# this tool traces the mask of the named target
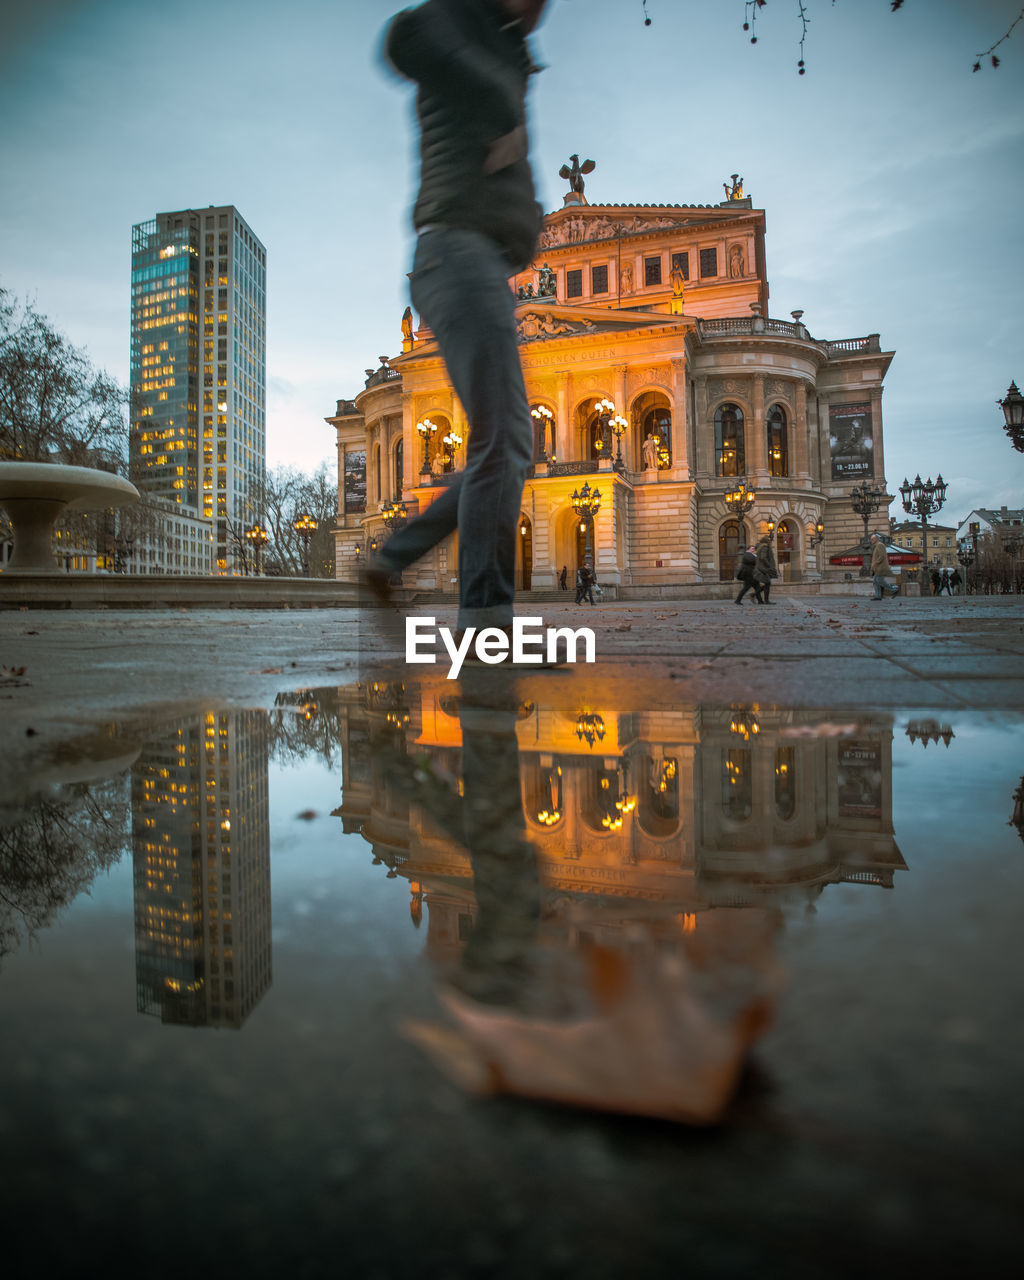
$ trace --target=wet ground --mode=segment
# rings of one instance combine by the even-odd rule
[[[796,602],[783,597],[770,610],[709,603],[548,610],[548,621],[594,627],[598,663],[518,675],[474,668],[448,682],[442,666],[405,666],[398,615],[341,613],[0,614],[0,1028],[0,1114],[6,1266],[12,1275],[96,1274],[124,1258],[161,1277],[202,1266],[226,1275],[483,1276],[761,1275],[1004,1274],[1016,1255],[1021,1190],[1021,958],[1024,612],[1014,600]]]

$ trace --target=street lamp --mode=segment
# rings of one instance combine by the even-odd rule
[[[600,431],[600,439],[596,441],[594,446],[600,455],[609,444],[608,433],[608,423],[616,411],[614,403],[605,397],[596,401],[595,407]]]
[[[1024,452],[1024,399],[1016,385],[1015,381],[1012,381],[1004,399],[997,401],[1003,411],[1005,422],[1004,429],[1010,438],[1013,448],[1019,452]]]
[[[404,524],[407,518],[407,513],[404,503],[394,501],[380,504],[379,509],[382,519],[387,529],[389,536],[393,534],[397,528]]]
[[[605,726],[602,718],[599,714],[581,710],[576,719],[575,726],[576,735],[581,742],[586,741],[588,746],[592,748],[595,742],[603,739],[605,735]]]
[[[531,415],[537,424],[539,440],[539,446],[537,454],[538,461],[545,463],[548,459],[546,449],[549,424],[552,428],[552,460],[554,460],[553,412],[546,405],[538,404],[531,409]]]
[[[580,528],[586,535],[585,557],[593,557],[593,551],[591,543],[591,534],[593,519],[600,507],[601,499],[600,489],[590,489],[589,482],[585,482],[581,489],[573,491],[570,499],[574,511],[581,521]]]
[[[824,523],[820,520],[813,526],[813,532],[809,536],[809,544],[815,548],[822,543],[824,539]]]
[[[727,508],[738,520],[742,529],[744,518],[753,507],[756,497],[756,490],[748,489],[742,481],[735,490],[726,493],[724,498]]]
[[[318,526],[316,519],[306,513],[301,513],[293,523],[294,528],[302,543],[303,551],[303,576],[309,577],[308,553],[309,543]]]
[[[438,431],[438,426],[429,419],[425,418],[416,423],[415,429],[420,435],[424,444],[424,456],[421,474],[425,474],[430,472],[429,450],[431,437]]]
[[[446,452],[446,467],[450,465],[451,470],[455,470],[455,451],[463,442],[463,438],[455,428],[452,428],[449,433],[442,438],[442,442],[445,446]]]
[[[615,471],[623,472],[625,469],[621,451],[621,439],[628,426],[627,420],[621,415],[618,414],[611,418],[609,425],[616,438],[617,448],[614,466]]]
[[[927,587],[928,563],[927,534],[927,517],[938,512],[944,503],[947,486],[939,473],[934,483],[930,477],[925,483],[918,474],[912,484],[905,479],[900,488],[904,509],[908,514],[917,515],[920,519],[922,527],[923,559],[921,573],[923,587]]]
[[[862,486],[854,486],[850,493],[851,503],[854,513],[862,517],[864,524],[864,533],[862,541],[863,552],[861,570],[861,576],[867,576],[869,571],[868,555],[870,544],[868,528],[871,517],[879,508],[887,497],[885,486],[872,487],[866,483]]]
[[[253,527],[246,532],[245,537],[251,544],[253,548],[253,561],[255,574],[259,577],[261,566],[260,559],[262,551],[269,539],[268,531],[257,522]]]

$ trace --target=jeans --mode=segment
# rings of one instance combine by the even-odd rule
[[[479,232],[440,227],[421,232],[415,253],[412,276],[412,301],[436,337],[452,384],[470,424],[465,468],[434,502],[387,541],[378,558],[384,567],[399,573],[455,530],[459,531],[458,566],[460,597],[458,627],[508,626],[513,618],[516,534],[525,479],[534,453],[532,423],[520,362],[512,292],[508,285],[509,267],[495,242]]]
[[[874,575],[873,580],[875,592],[874,599],[882,599],[886,593],[890,594],[894,596],[898,594],[898,585],[889,583],[883,575]]]

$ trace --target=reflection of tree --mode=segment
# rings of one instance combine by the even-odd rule
[[[96,874],[113,866],[127,849],[129,836],[129,804],[123,783],[117,779],[88,785],[81,783],[54,788],[17,810],[0,813],[0,958],[13,951],[24,937],[30,938],[51,923],[59,911],[88,889]]]
[[[328,767],[334,768],[341,760],[343,727],[341,703],[337,689],[325,689],[293,691],[279,694],[275,700],[275,707],[268,715],[269,758],[279,764],[293,765],[313,753],[320,757]]]

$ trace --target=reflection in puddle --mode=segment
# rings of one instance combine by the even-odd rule
[[[475,1092],[505,1091],[600,1108],[697,1121],[714,1120],[728,1103],[750,1046],[770,1022],[784,984],[776,953],[785,922],[812,910],[831,885],[858,896],[893,888],[907,869],[893,832],[894,731],[905,758],[917,744],[940,743],[951,754],[979,736],[974,727],[880,714],[840,714],[762,705],[696,705],[623,693],[554,676],[516,684],[483,672],[452,682],[407,679],[403,673],[341,688],[296,691],[269,712],[216,709],[128,733],[112,729],[37,768],[32,793],[4,806],[0,826],[0,942],[5,953],[50,925],[97,876],[131,853],[136,1010],[170,1025],[240,1029],[272,986],[270,766],[330,771],[345,860],[367,859],[408,890],[403,902],[436,977],[437,1003],[395,1014],[405,1035],[448,1075]],[[1010,820],[1023,827],[1019,790]]]

